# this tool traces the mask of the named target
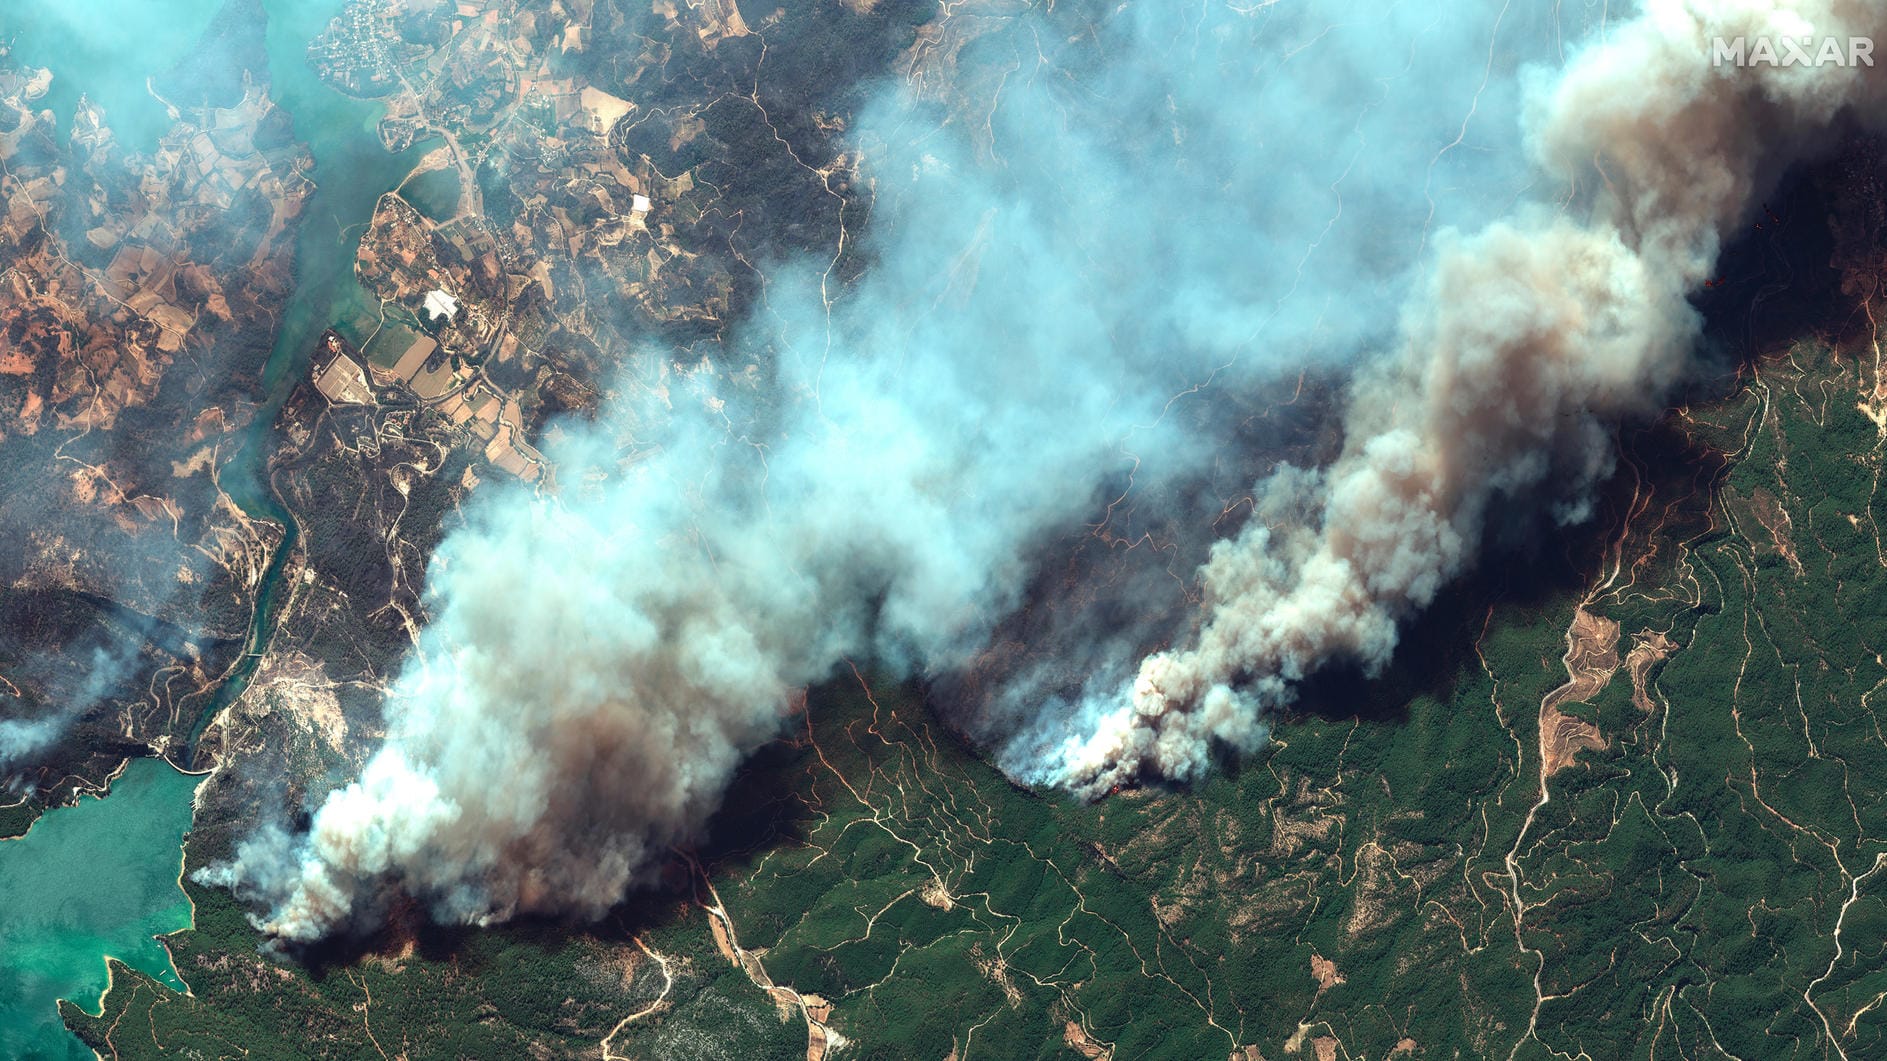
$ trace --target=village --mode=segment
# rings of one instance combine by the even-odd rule
[[[329,85],[385,105],[378,136],[388,151],[424,150],[413,173],[381,199],[358,242],[354,276],[379,307],[376,320],[335,321],[311,359],[312,381],[332,406],[435,410],[479,447],[491,467],[527,483],[543,482],[550,470],[533,443],[556,412],[588,406],[620,355],[663,329],[683,337],[712,335],[731,317],[734,287],[715,189],[701,187],[689,166],[663,172],[648,154],[625,149],[620,132],[644,117],[638,104],[584,76],[592,31],[588,1],[564,0],[533,12],[510,0],[355,0],[310,49],[310,58]],[[703,50],[750,32],[731,2],[657,8],[658,15],[689,28]],[[699,118],[681,117],[670,140],[681,151],[707,128]],[[627,56],[632,79],[660,70],[665,54]]]
[[[388,315],[358,349],[336,329],[325,331],[312,362],[314,385],[330,404],[412,406],[435,410],[478,442],[490,466],[529,483],[545,474],[544,458],[526,441],[525,400],[536,406],[535,391],[521,396],[495,382],[487,367],[516,368],[521,349],[517,338],[483,305],[468,307],[449,288],[466,291],[471,269],[461,262],[456,269],[444,267],[431,251],[430,227],[396,194],[384,198],[355,265],[360,277],[382,298]],[[467,257],[473,253],[471,245],[458,237]],[[473,262],[492,260],[489,248]]]

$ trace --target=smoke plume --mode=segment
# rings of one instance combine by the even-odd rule
[[[0,717],[0,773],[46,749],[61,737],[71,722],[122,689],[136,662],[137,643],[95,629],[84,645],[67,646],[57,659],[31,658],[24,665],[11,669],[22,684],[47,690],[50,709],[24,710],[17,683],[5,680],[6,690],[0,690],[0,709],[9,717]],[[89,647],[89,664],[80,673],[48,674],[60,662],[73,657],[85,658]]]
[[[373,922],[390,894],[415,895],[440,919],[480,922],[526,912],[602,913],[669,847],[698,834],[741,758],[777,733],[794,693],[851,656],[926,675],[965,667],[1026,600],[1045,546],[1097,521],[1124,494],[1157,501],[1207,600],[1195,619],[1183,577],[1109,611],[1110,632],[1081,649],[1088,689],[989,693],[1005,705],[970,724],[1013,773],[1090,794],[1143,773],[1195,776],[1215,739],[1249,749],[1294,681],[1333,657],[1386,661],[1400,622],[1471,562],[1490,506],[1550,494],[1568,521],[1610,465],[1609,423],[1656,405],[1696,331],[1684,294],[1707,274],[1718,241],[1802,129],[1821,128],[1863,88],[1852,70],[1712,70],[1707,37],[1797,24],[1758,4],[1661,6],[1636,21],[1600,27],[1558,78],[1522,78],[1588,29],[1486,3],[1362,12],[1337,3],[1123,8],[1089,33],[1017,19],[1018,63],[994,108],[964,123],[893,88],[853,128],[876,192],[865,277],[829,293],[824,262],[771,265],[767,304],[717,368],[669,369],[662,351],[637,351],[605,415],[550,448],[562,490],[547,497],[487,490],[434,556],[427,580],[432,618],[388,702],[389,738],[356,780],[326,795],[305,835],[262,831],[205,876],[267,905],[266,930],[293,941]],[[1280,468],[1262,480],[1244,532],[1211,546],[1227,466],[1252,476],[1272,462],[1220,450],[1249,417],[1236,398],[1307,369],[1355,373],[1341,456],[1325,469]],[[1826,4],[1812,14],[1817,31],[1862,25],[1863,4]],[[1529,185],[1568,199],[1529,203]]]
[[[1610,29],[1577,54],[1557,81],[1542,85],[1528,114],[1529,146],[1542,171],[1575,194],[1566,210],[1531,208],[1472,235],[1440,239],[1431,275],[1409,304],[1395,357],[1362,370],[1344,420],[1346,445],[1337,462],[1321,470],[1285,469],[1258,488],[1267,508],[1234,539],[1217,545],[1200,574],[1207,600],[1201,628],[1185,647],[1148,656],[1129,689],[1100,697],[1053,769],[1055,781],[1089,794],[1147,771],[1182,779],[1199,773],[1214,739],[1247,748],[1262,735],[1257,718],[1292,695],[1292,684],[1335,657],[1380,669],[1396,647],[1397,626],[1474,560],[1490,506],[1550,495],[1562,522],[1584,518],[1592,488],[1612,468],[1611,428],[1622,416],[1652,410],[1680,371],[1700,323],[1685,296],[1710,275],[1724,233],[1745,215],[1757,193],[1851,107],[1879,101],[1883,81],[1871,68],[1712,65],[1714,41],[1865,36],[1887,27],[1879,4],[1837,3],[1650,3],[1641,17]]]

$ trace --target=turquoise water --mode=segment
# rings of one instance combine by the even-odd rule
[[[192,795],[200,778],[180,773],[159,760],[133,760],[102,799],[85,798],[77,806],[46,811],[25,837],[0,843],[0,1058],[84,1061],[92,1056],[61,1024],[56,1000],[66,997],[92,1010],[107,984],[106,954],[181,991],[184,987],[155,936],[190,926],[191,907],[177,880],[182,866],[181,843],[192,817]]]
[[[200,715],[190,735],[186,761],[194,759],[197,742],[211,721],[245,689],[273,629],[273,607],[282,572],[299,541],[298,525],[267,482],[265,469],[276,417],[296,382],[308,373],[310,356],[322,331],[331,325],[362,346],[380,319],[379,303],[358,283],[353,271],[355,249],[381,195],[396,188],[434,142],[422,142],[397,155],[386,153],[375,132],[385,107],[346,96],[323,83],[306,60],[307,45],[344,6],[344,0],[264,0],[272,98],[293,116],[296,137],[307,145],[314,159],[317,191],[305,205],[296,248],[296,283],[263,370],[264,403],[247,431],[243,447],[224,469],[219,480],[234,501],[251,517],[271,520],[286,527],[286,537],[263,574],[246,656]]]
[[[11,1059],[85,1059],[91,1056],[60,1022],[56,1000],[67,997],[90,1008],[107,985],[106,954],[182,990],[168,956],[152,936],[189,926],[191,908],[177,881],[182,864],[181,843],[191,821],[191,797],[198,780],[157,761],[130,762],[105,799],[85,799],[77,806],[49,811],[20,839],[0,843],[0,1057]],[[35,105],[52,110],[62,130],[70,130],[77,99],[82,93],[101,106],[120,143],[133,150],[149,151],[169,121],[164,107],[147,91],[146,80],[174,66],[190,52],[221,5],[220,0],[6,0],[0,8],[0,39],[10,40],[20,62],[53,70],[52,91]]]
[[[188,926],[190,909],[177,881],[196,781],[160,763],[140,761],[131,764],[108,798],[46,813],[25,838],[0,844],[0,1059],[84,1059],[91,1055],[60,1024],[55,1000],[65,996],[92,1008],[106,984],[104,953],[182,989],[154,935]],[[306,204],[296,249],[296,285],[262,371],[263,406],[220,480],[235,501],[253,516],[282,522],[288,535],[264,574],[247,655],[197,723],[191,746],[212,716],[244,689],[272,629],[272,604],[285,562],[297,546],[297,527],[263,474],[277,412],[307,367],[316,338],[331,322],[359,342],[379,319],[378,304],[355,282],[353,252],[380,194],[395,188],[431,145],[422,143],[397,156],[384,152],[374,131],[383,108],[329,90],[306,62],[306,45],[343,6],[343,0],[264,0],[272,95],[293,117],[296,136],[311,148],[318,190]],[[54,91],[38,105],[52,108],[65,128],[81,91],[100,103],[121,143],[141,151],[152,146],[165,121],[163,108],[145,91],[145,79],[177,64],[207,27],[221,0],[0,0],[0,39],[11,39],[21,61],[54,70]]]
[[[352,267],[355,248],[381,194],[395,189],[436,141],[419,142],[398,155],[386,153],[375,132],[385,107],[345,96],[320,81],[306,61],[306,46],[344,6],[341,0],[263,0],[269,19],[267,41],[275,101],[293,115],[296,137],[307,144],[314,157],[317,192],[304,213],[297,251],[297,285],[266,367],[264,385],[278,406],[292,381],[304,372],[316,339],[327,326],[336,323],[352,342],[362,346],[379,317],[379,303],[356,282]]]
[[[419,142],[396,156],[383,150],[375,130],[385,107],[346,96],[323,83],[307,60],[307,46],[344,7],[345,0],[261,0],[268,21],[264,38],[273,100],[292,116],[296,136],[313,154],[316,191],[305,204],[295,250],[296,282],[262,371],[262,402],[240,449],[220,473],[222,487],[249,516],[283,524],[287,536],[264,572],[245,657],[195,722],[184,761],[191,762],[201,733],[220,711],[243,692],[272,630],[273,606],[282,571],[298,545],[298,527],[265,479],[277,414],[297,381],[306,376],[310,355],[321,332],[331,324],[362,346],[381,319],[379,303],[356,282],[353,255],[380,195],[397,187],[434,142]],[[53,108],[67,128],[79,92],[86,92],[107,109],[107,122],[126,145],[148,150],[167,120],[162,107],[146,92],[145,79],[177,65],[208,27],[222,0],[0,0],[0,39],[11,39],[20,61],[54,70],[54,90],[39,106]]]
[[[15,55],[27,66],[51,68],[55,76],[50,92],[34,106],[53,110],[62,131],[69,131],[79,95],[84,94],[106,111],[107,121],[122,144],[136,151],[150,151],[169,120],[164,107],[147,92],[146,79],[170,69],[192,49],[221,5],[221,0],[5,0],[0,5],[0,40],[15,39]]]
[[[449,221],[456,213],[461,193],[461,183],[458,171],[451,169],[441,169],[426,172],[410,179],[402,190],[402,197],[422,214],[436,222]]]

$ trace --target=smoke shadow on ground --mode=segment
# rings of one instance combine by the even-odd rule
[[[1630,518],[1633,497],[1646,484],[1674,504],[1657,527],[1660,538],[1693,541],[1712,532],[1713,489],[1727,467],[1725,455],[1699,442],[1670,416],[1621,429],[1619,467],[1601,488],[1593,520],[1565,528],[1535,517],[1489,530],[1493,559],[1456,582],[1405,629],[1392,663],[1374,678],[1355,665],[1327,667],[1301,684],[1297,702],[1273,721],[1283,728],[1304,717],[1394,726],[1408,723],[1411,703],[1421,696],[1448,703],[1479,667],[1473,652],[1494,607],[1510,620],[1568,618],[1557,613],[1592,584]],[[1868,321],[1833,262],[1843,235],[1827,226],[1829,184],[1858,165],[1875,166],[1883,145],[1856,141],[1830,161],[1790,172],[1757,220],[1725,247],[1717,283],[1693,299],[1705,319],[1698,368],[1672,404],[1708,401],[1735,393],[1752,363],[1808,335],[1839,345],[1867,335]],[[804,767],[803,727],[789,722],[786,735],[758,750],[741,769],[701,843],[691,852],[709,876],[805,840],[805,806],[793,787],[779,782]],[[364,937],[330,939],[295,953],[317,979],[370,955],[393,952],[409,942],[430,961],[456,957],[480,929],[430,924],[418,907],[396,911],[389,928]],[[685,858],[672,858],[661,882],[618,905],[605,920],[577,930],[602,940],[623,941],[672,919],[677,902],[694,894]],[[938,739],[971,748],[934,693],[915,682],[877,693],[923,700]],[[523,939],[568,940],[573,921],[520,917],[501,930]],[[815,689],[810,697],[816,723],[822,703],[859,694],[855,678],[842,672]],[[1232,778],[1264,761],[1219,748],[1214,767]],[[1182,792],[1188,786],[1150,781],[1150,785]],[[1535,506],[1513,505],[1507,510],[1531,513]],[[1558,644],[1541,646],[1550,662]]]
[[[1594,520],[1563,528],[1542,519],[1487,531],[1493,559],[1460,579],[1419,616],[1406,623],[1392,663],[1375,677],[1354,663],[1334,663],[1303,681],[1296,702],[1275,720],[1283,726],[1303,717],[1397,726],[1409,721],[1409,705],[1420,696],[1448,702],[1464,678],[1478,668],[1473,649],[1493,607],[1525,620],[1526,613],[1563,605],[1592,584],[1630,517],[1634,494],[1647,485],[1671,505],[1659,522],[1659,534],[1680,541],[1711,533],[1713,489],[1727,468],[1726,455],[1699,443],[1667,415],[1649,423],[1629,424],[1620,431],[1618,468],[1602,487]],[[1855,136],[1828,160],[1791,169],[1753,222],[1726,243],[1715,282],[1692,299],[1704,321],[1696,371],[1671,401],[1672,407],[1727,398],[1742,386],[1750,365],[1808,337],[1839,348],[1869,337],[1872,325],[1855,293],[1844,291],[1836,257],[1841,243],[1880,242],[1877,234],[1836,233],[1830,229],[1829,183],[1860,168],[1879,169],[1887,143]],[[1215,752],[1215,769],[1235,777],[1245,764],[1232,750],[1222,747]],[[1517,505],[1513,511],[1538,512],[1538,506]]]
[[[1543,505],[1506,505],[1520,522],[1491,525],[1486,536],[1494,558],[1455,582],[1405,628],[1390,666],[1374,677],[1355,664],[1334,663],[1303,681],[1296,702],[1274,720],[1285,727],[1296,717],[1403,725],[1416,698],[1453,699],[1464,679],[1480,670],[1474,651],[1494,607],[1518,622],[1577,598],[1597,577],[1631,517],[1634,495],[1648,487],[1669,506],[1657,523],[1660,536],[1687,541],[1712,532],[1711,503],[1717,481],[1727,468],[1725,455],[1702,445],[1667,416],[1621,428],[1617,469],[1601,488],[1592,521],[1562,527],[1541,516]],[[1884,148],[1873,141],[1856,141],[1829,161],[1789,171],[1759,219],[1725,246],[1717,283],[1693,299],[1705,321],[1696,370],[1671,405],[1720,400],[1742,386],[1749,364],[1807,335],[1838,345],[1865,334],[1870,324],[1831,263],[1838,239],[1828,228],[1827,180],[1841,171],[1879,156]],[[708,869],[752,858],[777,844],[801,841],[798,800],[775,785],[800,751],[786,737],[762,749],[742,771],[699,851]],[[945,675],[922,695],[939,733],[970,749],[977,743],[963,734],[964,698],[978,684]],[[1222,746],[1214,750],[1214,770],[1235,778],[1252,760]],[[1145,785],[1182,792],[1188,786],[1147,778]],[[1327,460],[1334,448],[1327,439],[1321,446]]]
[[[1673,406],[1720,397],[1739,383],[1739,374],[1755,360],[1810,335],[1837,346],[1866,336],[1871,328],[1861,300],[1842,290],[1842,272],[1833,261],[1843,236],[1830,229],[1829,185],[1857,166],[1879,170],[1887,141],[1856,135],[1825,162],[1791,168],[1751,222],[1726,241],[1712,286],[1695,294],[1692,301],[1705,320],[1699,368],[1688,385],[1671,399]]]
[[[1329,666],[1303,681],[1297,701],[1279,721],[1286,726],[1292,716],[1398,725],[1408,721],[1410,703],[1422,696],[1449,703],[1466,674],[1479,672],[1474,651],[1493,608],[1524,613],[1548,607],[1587,585],[1601,562],[1601,543],[1614,536],[1617,516],[1608,502],[1597,522],[1567,528],[1549,524],[1534,528],[1508,545],[1500,558],[1457,581],[1416,618],[1406,623],[1392,663],[1374,678],[1353,662]],[[1595,533],[1595,526],[1614,533]]]
[[[406,903],[389,918],[385,926],[367,935],[336,934],[315,943],[293,948],[293,960],[317,983],[350,970],[368,958],[398,959],[408,954],[433,967],[454,963],[462,971],[475,976],[495,964],[488,957],[495,949],[474,945],[491,933],[501,933],[507,945],[535,947],[546,955],[565,950],[574,942],[588,941],[614,947],[634,947],[637,936],[672,922],[674,915],[693,895],[685,868],[678,862],[675,873],[666,874],[658,887],[637,894],[597,921],[521,915],[493,928],[433,922],[417,904]]]
[[[804,725],[791,726],[788,733],[756,750],[737,772],[714,816],[710,819],[704,839],[695,847],[694,856],[709,875],[724,866],[742,864],[772,848],[803,843],[809,838],[803,826],[808,814],[806,805],[797,792],[778,783],[802,763],[806,747],[797,739],[803,735]],[[816,703],[821,697],[816,692],[808,698]]]

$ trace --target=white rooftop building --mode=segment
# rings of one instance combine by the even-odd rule
[[[442,289],[436,289],[426,294],[424,302],[424,311],[430,317],[450,319],[458,313],[460,305],[456,298]]]

